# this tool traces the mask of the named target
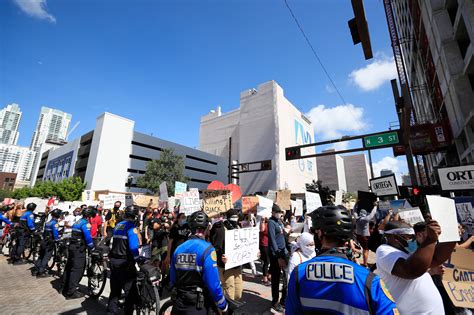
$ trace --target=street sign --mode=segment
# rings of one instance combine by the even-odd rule
[[[381,146],[394,145],[399,143],[398,133],[396,131],[392,132],[389,132],[375,135],[369,136],[363,138],[363,144],[365,148],[368,148]]]

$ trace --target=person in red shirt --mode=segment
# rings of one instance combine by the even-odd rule
[[[93,215],[89,218],[89,222],[91,226],[91,235],[94,239],[98,237],[98,233],[100,230],[101,225],[102,227],[102,220],[101,215],[98,214],[97,209],[96,209]]]

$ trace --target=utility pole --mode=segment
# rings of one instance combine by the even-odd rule
[[[229,184],[232,183],[232,137],[229,137],[229,148],[228,157],[229,155],[228,162],[228,182]]]
[[[374,175],[373,166],[372,161],[371,150],[368,150],[369,163],[371,174],[371,178],[375,178]]]

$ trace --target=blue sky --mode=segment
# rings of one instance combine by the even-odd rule
[[[65,110],[73,115],[73,124],[80,122],[71,139],[95,128],[95,118],[103,112],[108,111],[136,121],[136,130],[193,147],[198,146],[200,117],[220,104],[225,112],[238,107],[240,92],[272,79],[282,86],[288,99],[314,120],[317,141],[339,136],[386,130],[390,121],[397,121],[389,79],[396,76],[382,1],[364,1],[375,58],[365,62],[360,45],[353,46],[347,22],[354,15],[349,0],[288,1],[322,60],[348,104],[344,105],[313,56],[286,8],[283,0],[233,1],[151,0],[5,0],[0,2],[0,106],[18,102],[23,112],[20,128],[20,145],[29,145],[41,105]],[[377,169],[387,167],[406,173],[404,158],[392,159],[392,150],[377,150],[372,153]]]

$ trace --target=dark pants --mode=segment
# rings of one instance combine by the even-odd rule
[[[281,301],[280,304],[284,304],[286,298],[287,292],[287,279],[285,270],[281,269],[278,263],[278,258],[270,253],[270,267],[271,281],[272,301],[272,305],[274,305]],[[281,299],[279,298],[279,294],[280,278],[283,273],[283,286],[282,290]]]
[[[42,242],[38,260],[35,262],[35,266],[38,273],[42,273],[45,272],[48,265],[48,263],[51,258],[53,254],[54,248],[54,241],[50,239],[46,239]]]
[[[269,251],[269,247],[267,246],[260,245],[260,252],[261,256],[260,257],[263,263],[262,271],[263,275],[264,276],[268,276],[269,272],[269,264],[270,260],[269,255],[270,255]]]
[[[86,245],[73,243],[68,246],[68,259],[65,268],[64,281],[63,296],[69,296],[73,295],[76,291],[80,281],[84,273],[85,266],[86,260]]]
[[[21,260],[23,252],[24,252],[26,242],[29,236],[30,236],[29,233],[22,229],[18,229],[17,232],[17,241],[15,245],[16,247],[11,251],[14,255],[12,258],[13,263],[15,261]]]
[[[113,236],[114,228],[108,227],[107,226],[105,240],[105,244],[106,246],[110,246],[110,243]]]
[[[173,306],[171,314],[174,315],[190,315],[199,314],[206,315],[211,307],[211,298],[204,296],[204,307],[198,310],[196,307],[197,303],[197,294],[195,293],[195,289],[190,290],[188,289],[178,289],[177,291],[176,298],[173,303]]]
[[[110,292],[107,310],[108,314],[116,314],[119,312],[118,303],[119,297],[120,299],[122,288],[125,294],[125,308],[124,310],[125,314],[133,314],[134,306],[137,302],[138,298],[138,293],[136,283],[136,273],[135,264],[126,259],[110,258],[110,266],[111,270],[110,283]]]

